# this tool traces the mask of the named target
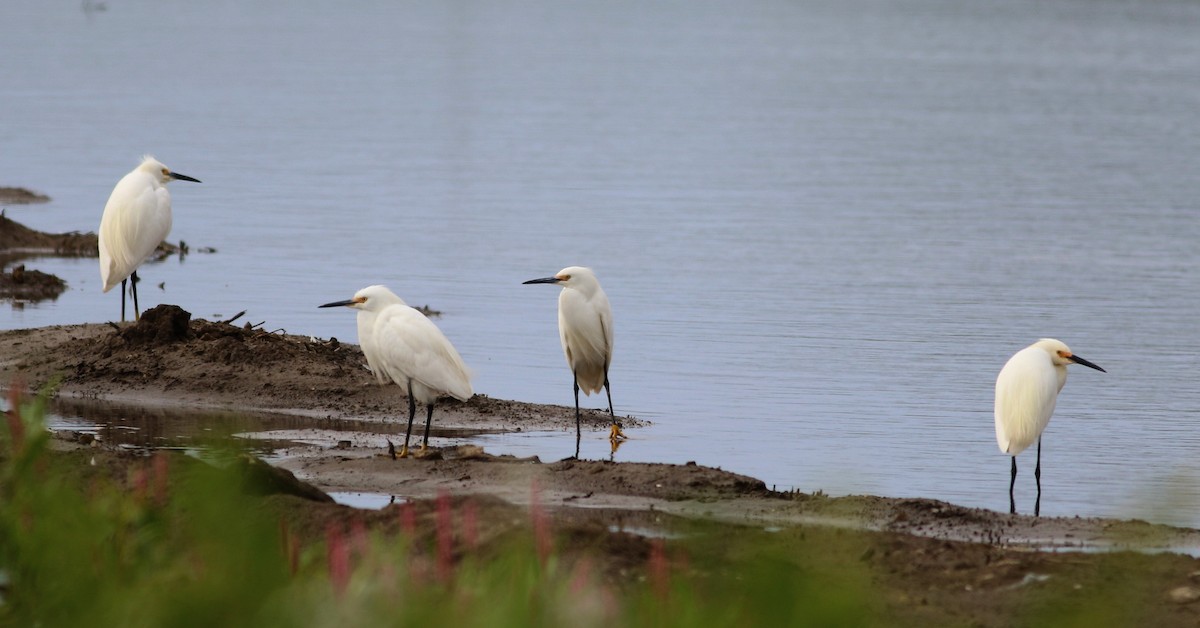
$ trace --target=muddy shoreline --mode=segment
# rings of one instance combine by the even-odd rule
[[[812,523],[1027,548],[1100,548],[1125,547],[1200,552],[1200,531],[1134,521],[1073,518],[1036,518],[961,507],[932,500],[857,496],[837,498],[774,492],[757,479],[701,466],[589,461],[552,462],[498,458],[484,453],[465,457],[450,449],[431,460],[392,460],[383,455],[385,444],[397,434],[396,418],[406,403],[399,387],[375,384],[358,346],[327,339],[272,333],[258,327],[197,319],[175,306],[162,305],[146,312],[140,323],[58,326],[0,332],[0,385],[21,382],[33,392],[56,380],[60,404],[77,400],[146,408],[173,408],[293,417],[299,422],[274,433],[269,426],[255,436],[294,444],[278,453],[279,465],[324,489],[430,497],[441,489],[492,494],[519,504],[534,480],[570,506],[650,509],[686,516],[769,525]],[[565,443],[574,423],[572,407],[495,399],[477,393],[469,402],[441,401],[435,418],[435,434],[562,430]],[[602,411],[585,411],[587,430],[602,431],[608,422]],[[633,435],[645,422],[633,417],[620,418]],[[718,484],[726,488],[711,494],[705,491]],[[328,430],[329,422],[352,422]]]
[[[475,445],[437,446],[424,458],[392,459],[384,447],[397,431],[396,410],[406,405],[400,388],[375,383],[357,346],[337,341],[267,332],[260,327],[195,319],[175,306],[163,305],[147,312],[139,323],[60,326],[0,332],[0,385],[20,384],[33,392],[57,380],[57,405],[114,405],[119,413],[169,414],[177,422],[181,408],[198,417],[253,417],[231,421],[226,428],[270,449],[274,471],[313,487],[266,499],[301,527],[320,531],[329,520],[353,520],[388,529],[398,520],[393,505],[374,513],[312,497],[320,492],[351,493],[428,505],[440,494],[479,501],[483,526],[511,527],[536,497],[584,548],[610,547],[607,567],[617,572],[644,558],[645,541],[629,544],[628,530],[669,535],[694,524],[740,536],[745,529],[795,535],[801,540],[844,535],[863,546],[863,553],[845,558],[865,565],[894,606],[930,624],[1011,625],[1012,611],[1047,591],[1102,586],[1117,560],[1146,593],[1146,604],[1162,605],[1165,624],[1195,625],[1200,616],[1200,531],[1130,520],[1035,517],[962,507],[934,500],[776,492],[754,478],[693,463],[680,465],[588,460],[547,461],[492,455]],[[573,408],[494,399],[479,394],[467,402],[443,402],[435,417],[435,434],[470,440],[472,433],[559,430],[567,447],[573,431]],[[101,459],[119,476],[143,463],[137,448],[61,431],[55,443],[65,454]],[[587,429],[602,433],[608,424],[604,413],[588,410]],[[622,420],[633,439],[644,422],[627,416]],[[170,422],[159,420],[160,432],[171,432]]]

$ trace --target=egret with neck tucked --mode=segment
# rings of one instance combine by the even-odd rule
[[[1079,364],[1104,372],[1103,368],[1075,354],[1061,341],[1053,339],[1042,339],[1013,355],[1001,370],[996,381],[994,413],[997,440],[1001,451],[1012,456],[1010,486],[1010,513],[1017,513],[1013,494],[1017,471],[1016,456],[1036,441],[1038,445],[1037,462],[1034,473],[1037,485],[1037,495],[1034,512],[1035,516],[1040,515],[1041,484],[1040,454],[1042,433],[1046,427],[1056,406],[1056,400],[1067,379],[1067,366],[1072,363]]]
[[[558,319],[561,344],[573,378],[577,432],[575,458],[579,456],[581,436],[581,421],[578,392],[582,389],[587,396],[603,388],[607,395],[611,422],[610,441],[626,438],[615,418],[608,375],[613,352],[613,321],[610,303],[593,271],[587,267],[571,266],[563,269],[553,276],[525,281],[524,284],[552,284],[561,286],[558,305]]]
[[[322,304],[321,308],[344,306],[358,310],[359,341],[370,368],[380,383],[395,382],[407,392],[409,415],[405,441],[398,457],[406,457],[418,400],[426,405],[426,423],[420,455],[428,451],[428,441],[434,406],[439,397],[448,396],[466,402],[473,396],[469,372],[458,352],[435,324],[384,286],[374,285],[358,291],[352,299]]]
[[[137,297],[138,268],[146,261],[169,234],[172,224],[171,196],[165,185],[173,179],[200,183],[198,179],[172,171],[152,156],[145,156],[140,164],[116,184],[104,209],[98,233],[98,242],[102,291],[106,293],[119,282],[122,288],[121,321],[125,322],[125,302],[126,282],[132,277],[132,294],[136,320],[141,320]]]

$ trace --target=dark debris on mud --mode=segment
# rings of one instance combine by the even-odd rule
[[[39,301],[56,298],[66,290],[66,282],[57,276],[32,269],[27,269],[25,264],[10,265],[28,256],[39,254],[72,257],[98,256],[98,250],[96,235],[73,233],[51,234],[30,229],[8,218],[0,210],[0,298],[24,301]],[[1,196],[4,188],[0,188]]]

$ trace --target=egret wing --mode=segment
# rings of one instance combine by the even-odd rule
[[[1035,442],[1047,425],[1054,410],[1059,387],[1056,373],[1048,356],[1041,349],[1027,348],[1014,355],[1006,364],[997,378],[994,410],[997,438],[1001,451],[1016,455]]]
[[[99,238],[102,280],[105,292],[127,278],[148,258],[169,233],[172,221],[169,194],[165,187],[155,186],[145,174],[134,172],[122,179],[115,188],[106,206],[101,222]]]
[[[393,380],[404,385],[409,378],[438,394],[445,394],[465,402],[473,395],[469,372],[455,348],[436,326],[422,314],[405,305],[391,305],[379,313],[374,330],[378,360]]]
[[[604,370],[606,374],[611,363],[613,351],[614,341],[612,315],[611,308],[605,294],[601,292],[592,298],[597,304],[603,336],[605,343],[604,358]]]
[[[611,313],[602,311],[576,290],[565,289],[561,292],[559,304],[559,320],[560,338],[568,364],[574,373],[579,386],[587,395],[602,389],[610,357],[611,323]]]

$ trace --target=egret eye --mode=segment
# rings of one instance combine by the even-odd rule
[[[164,168],[162,170],[162,174],[165,176],[169,176],[169,172],[168,169]]]

